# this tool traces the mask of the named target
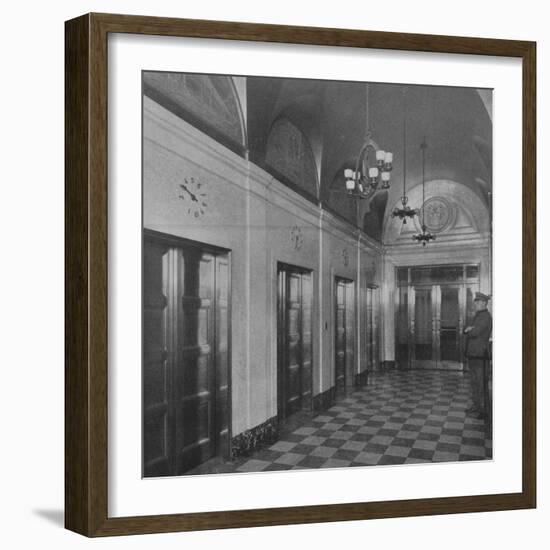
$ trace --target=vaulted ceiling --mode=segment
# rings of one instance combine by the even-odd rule
[[[426,160],[426,180],[450,180],[466,186],[476,193],[480,201],[487,202],[492,180],[492,123],[490,113],[491,94],[477,89],[427,86],[383,84],[370,83],[369,88],[369,123],[373,138],[379,147],[394,152],[394,169],[392,173],[392,185],[388,193],[379,192],[369,204],[362,204],[361,223],[365,231],[375,238],[380,239],[383,220],[388,205],[392,205],[401,197],[403,186],[403,122],[405,114],[405,97],[407,104],[407,155],[406,185],[408,190],[421,183],[421,161],[420,144],[425,136],[428,144]],[[307,137],[316,160],[320,185],[319,200],[342,215],[353,219],[355,215],[354,201],[341,192],[344,187],[343,168],[353,167],[366,131],[366,88],[364,83],[248,77],[247,82],[247,124],[251,160],[262,164],[265,159],[265,147],[272,125],[280,118],[287,118]]]
[[[408,191],[422,183],[420,144],[425,137],[428,144],[426,160],[426,181],[445,180],[465,186],[484,204],[489,203],[492,186],[492,95],[490,90],[462,88],[370,83],[369,88],[369,124],[373,138],[379,148],[395,153],[391,189],[377,193],[371,201],[361,201],[358,216],[354,200],[344,192],[343,168],[353,168],[366,131],[366,83],[258,77],[232,77],[205,75],[187,75],[160,77],[158,73],[144,76],[144,92],[238,152],[249,155],[250,160],[266,169],[292,188],[358,225],[373,238],[381,240],[384,220],[402,195],[404,170],[403,124],[407,102],[406,168],[405,181]],[[243,127],[243,137],[235,140],[239,127]],[[224,128],[232,128],[232,136]]]

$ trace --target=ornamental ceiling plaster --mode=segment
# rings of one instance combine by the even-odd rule
[[[491,222],[487,206],[481,201],[476,193],[468,187],[457,182],[445,180],[433,180],[426,183],[426,189],[425,193],[426,203],[440,203],[443,211],[439,228],[436,220],[432,222],[432,230],[436,235],[438,243],[447,240],[454,240],[457,236],[486,237],[490,235],[491,229]],[[391,211],[400,204],[397,200],[388,210],[384,223],[383,244],[390,245],[412,242],[412,234],[420,232],[421,220],[417,218],[413,221],[409,220],[405,225],[399,218],[391,217]],[[419,207],[422,203],[422,184],[417,184],[409,193],[409,205],[413,208]],[[430,226],[430,221],[426,224]]]

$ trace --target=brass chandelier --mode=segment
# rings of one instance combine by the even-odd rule
[[[378,149],[375,143],[372,139],[372,135],[369,124],[369,85],[366,83],[366,133],[364,142],[359,152],[354,169],[348,168],[344,170],[346,191],[348,195],[360,199],[367,199],[373,196],[376,191],[380,189],[388,189],[390,186],[390,173],[393,167],[393,153]]]

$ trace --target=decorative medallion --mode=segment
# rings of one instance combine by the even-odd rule
[[[432,197],[426,201],[423,207],[424,215],[424,221],[426,228],[429,232],[438,233],[446,230],[454,223],[456,216],[456,208],[447,200],[441,197]]]
[[[187,214],[197,218],[203,215],[207,206],[206,197],[207,196],[204,184],[194,177],[184,178],[184,183],[179,184],[180,191],[179,198],[184,201],[187,207]]]
[[[347,267],[349,264],[349,252],[347,249],[343,249],[342,253],[343,265]]]
[[[296,225],[292,227],[290,235],[291,241],[295,250],[300,250],[303,244],[303,236],[302,231],[300,227]]]

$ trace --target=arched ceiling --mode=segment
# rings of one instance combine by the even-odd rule
[[[369,118],[372,137],[379,147],[394,152],[394,168],[389,192],[377,193],[371,201],[363,201],[358,205],[345,194],[343,168],[353,168],[366,131],[366,83],[258,77],[239,77],[240,92],[238,98],[231,77],[214,75],[184,77],[175,73],[163,77],[162,82],[146,82],[154,93],[158,88],[175,105],[185,101],[185,114],[191,116],[190,121],[204,126],[214,137],[231,134],[231,140],[246,143],[250,160],[268,171],[272,169],[266,161],[267,147],[272,129],[285,120],[300,133],[300,140],[313,157],[318,185],[300,188],[312,201],[319,202],[360,227],[373,238],[380,240],[384,223],[390,210],[403,193],[403,147],[404,85],[369,83]],[[447,180],[465,186],[487,205],[492,186],[492,95],[490,90],[412,85],[407,85],[406,92],[408,109],[407,122],[406,185],[409,190],[421,183],[421,156],[419,146],[425,136],[427,142],[426,181]],[[244,114],[245,127],[239,135],[239,118]],[[228,118],[220,105],[225,105],[232,118]],[[233,105],[245,99],[247,105]],[[149,80],[161,77],[151,73]],[[226,119],[232,121],[232,127],[227,126]],[[292,187],[292,182],[282,181]],[[421,205],[409,204],[413,208]]]
[[[355,224],[360,219],[365,231],[379,240],[388,209],[401,197],[403,186],[403,130],[404,102],[403,85],[370,83],[369,88],[369,120],[373,138],[379,147],[394,152],[394,167],[391,187],[387,195],[376,195],[376,200],[362,201],[358,217],[354,207],[347,204],[351,199],[339,196],[344,184],[342,172],[345,167],[353,167],[366,131],[366,88],[365,83],[247,77],[247,106],[250,159],[264,164],[266,138],[273,123],[280,117],[285,117],[298,127],[309,140],[317,165],[320,184],[319,200]],[[408,85],[406,89],[407,103],[407,159],[406,184],[408,189],[421,183],[421,161],[420,144],[425,136],[428,144],[426,159],[426,180],[452,180],[466,186],[486,203],[492,180],[492,123],[490,113],[491,91],[465,88]]]
[[[247,77],[247,104],[249,151],[250,159],[261,166],[265,167],[266,147],[273,126],[278,120],[285,119],[289,121],[304,134],[308,141],[315,159],[318,180],[321,174],[322,144],[322,100],[324,89],[321,82],[312,80],[286,79],[258,77]]]
[[[154,71],[144,71],[143,76],[143,90],[145,94],[168,110],[192,124],[236,152],[242,154],[246,148],[246,131],[241,102],[234,80],[224,76]]]
[[[476,89],[444,87],[408,86],[406,91],[408,108],[407,139],[407,161],[406,184],[409,189],[422,181],[422,166],[420,145],[425,136],[428,146],[426,157],[426,181],[447,179],[459,182],[474,191],[482,201],[487,202],[487,194],[491,189],[492,139],[492,124],[487,110]],[[392,177],[392,187],[390,191],[389,204],[402,195],[403,186],[403,87],[395,85],[373,85],[371,89],[371,116],[373,135],[380,147],[393,149],[396,160]]]
[[[429,231],[436,235],[437,246],[461,239],[487,237],[491,229],[490,213],[486,204],[479,199],[479,195],[467,186],[450,180],[441,179],[427,181],[425,187],[425,201],[426,209],[424,221]],[[412,235],[421,231],[422,213],[405,224],[399,218],[390,216],[386,217],[382,239],[385,244],[401,244],[414,246]],[[422,203],[422,185],[415,185],[408,194],[410,202],[416,205]],[[389,205],[391,209],[398,206],[397,202]]]

